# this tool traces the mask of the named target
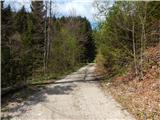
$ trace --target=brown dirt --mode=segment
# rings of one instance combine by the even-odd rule
[[[102,83],[102,85],[105,89],[106,90],[111,93],[118,102],[119,102],[126,108],[138,118],[136,119],[143,120],[160,120],[160,45],[158,45],[158,46],[150,48],[145,52],[145,60],[147,60],[147,62],[145,64],[143,74],[144,72],[144,78],[143,80],[139,80],[139,77],[135,77],[134,75],[135,74],[130,71],[125,75],[116,77],[114,77],[110,83],[106,82]]]

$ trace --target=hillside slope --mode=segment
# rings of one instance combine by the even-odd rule
[[[144,54],[145,62],[144,69],[143,74],[144,72],[144,78],[143,80],[139,80],[139,78],[134,76],[134,74],[131,69],[127,71],[127,74],[119,76],[112,78],[111,82],[103,82],[102,85],[105,89],[106,90],[110,92],[118,102],[119,102],[127,109],[137,117],[137,119],[143,120],[146,119],[148,120],[149,119],[159,120],[160,118],[160,70],[160,44],[155,47],[152,47],[146,50]]]

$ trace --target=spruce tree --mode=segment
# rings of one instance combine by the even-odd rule
[[[26,31],[27,27],[27,13],[24,6],[18,11],[18,12],[15,17],[15,24],[16,30],[20,33],[24,33]]]
[[[33,39],[33,48],[34,54],[33,52],[34,56],[33,54],[34,58],[32,59],[34,59],[33,64],[34,62],[34,67],[35,69],[38,68],[42,67],[43,61],[44,45],[44,11],[43,6],[44,8],[43,1],[32,1],[32,5],[31,9],[32,7],[33,23],[33,37],[32,35]]]
[[[1,28],[2,32],[0,33],[2,33],[1,40],[1,60],[2,58],[1,65],[2,69],[1,73],[2,87],[4,87],[12,84],[12,74],[13,76],[12,70],[13,64],[12,60],[11,47],[11,40],[10,38],[13,33],[14,30],[13,29],[12,14],[10,5],[9,5],[5,8],[4,9],[2,5],[1,12],[1,16],[2,20],[1,24],[2,24]]]

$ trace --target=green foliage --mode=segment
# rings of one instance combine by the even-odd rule
[[[54,72],[65,71],[68,69],[70,69],[74,67],[77,63],[76,64],[77,60],[76,62],[79,53],[78,42],[73,34],[72,36],[72,33],[69,33],[69,31],[63,28],[62,28],[58,34],[58,37],[54,38],[53,42],[51,43],[53,44],[51,50],[51,56],[50,60],[49,69],[53,70]]]
[[[32,15],[33,29],[32,34],[33,32],[32,37],[33,41],[32,42],[33,46],[32,47],[33,51],[32,52],[33,58],[32,60],[34,67],[33,67],[35,70],[39,68],[43,65],[43,61],[44,45],[44,11],[43,6],[44,8],[43,1],[32,1]]]
[[[12,83],[11,79],[12,77],[12,73],[11,69],[12,69],[10,65],[11,65],[11,62],[12,56],[10,43],[11,39],[10,41],[10,36],[12,35],[13,31],[12,14],[10,5],[5,8],[1,8],[2,15],[1,13],[2,21],[2,28],[1,26],[2,31],[1,44],[2,42],[1,51],[1,67],[4,69],[1,69],[1,77],[2,86],[4,86],[8,84],[11,85]]]
[[[34,81],[42,81],[48,79],[55,79],[62,75],[65,75],[76,69],[88,61],[92,61],[94,58],[94,42],[92,36],[92,31],[91,26],[89,22],[86,18],[78,17],[67,17],[57,18],[48,16],[44,20],[44,6],[43,1],[32,1],[31,13],[27,13],[24,6],[17,12],[12,12],[10,5],[3,9],[3,4],[1,9],[2,13],[2,55],[1,53],[2,61],[2,87],[6,87],[11,86],[18,83],[19,84],[29,82],[29,80]],[[46,63],[47,63],[46,72],[44,69],[44,63],[45,59],[44,54],[47,47],[48,51],[48,56]],[[44,41],[47,40],[49,47]],[[45,37],[47,33],[47,39]],[[45,23],[47,24],[45,27]]]
[[[91,34],[92,31],[91,30],[90,24],[86,18],[76,17],[63,17],[54,21],[55,25],[54,33],[55,35],[51,41],[51,46],[49,62],[48,69],[50,71],[58,73],[61,71],[62,73],[71,69],[71,70],[85,62],[93,60],[94,56],[94,45]]]
[[[27,14],[25,10],[25,9],[24,5],[21,9],[22,10],[18,10],[20,11],[16,14],[15,20],[15,24],[16,30],[20,33],[24,33],[26,31],[27,27]]]
[[[118,1],[114,3],[114,4],[109,10],[109,11],[104,22],[100,23],[99,28],[96,29],[93,33],[94,38],[95,40],[97,51],[96,61],[99,65],[104,66],[108,74],[106,75],[114,75],[120,73],[128,64],[133,63],[134,58],[133,45],[133,37],[135,41],[135,47],[136,51],[135,52],[137,65],[140,58],[140,51],[142,47],[143,51],[147,45],[148,46],[152,45],[151,43],[157,44],[157,41],[158,35],[156,39],[150,38],[155,30],[158,34],[158,27],[154,26],[153,28],[153,25],[157,23],[157,19],[159,18],[159,14],[158,11],[160,7],[157,6],[159,6],[159,2],[148,2],[147,5],[147,10],[146,14],[147,18],[146,21],[142,21],[145,17],[145,10],[144,3],[146,2],[123,1]],[[145,22],[145,30],[143,30],[146,34],[147,35],[147,39],[143,38],[142,37],[142,22]],[[141,39],[143,39],[143,42],[141,42]],[[134,26],[134,30],[133,32],[133,28]],[[134,33],[134,38],[133,36]]]

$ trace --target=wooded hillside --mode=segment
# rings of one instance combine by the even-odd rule
[[[95,41],[97,50],[96,61],[98,65],[97,71],[106,76],[106,80],[102,82],[102,85],[110,94],[139,120],[156,120],[160,119],[160,105],[159,107],[160,99],[159,93],[160,89],[160,40],[160,2],[156,1],[152,2],[142,1],[118,1],[114,3],[112,7],[110,7],[108,1],[101,2],[96,0],[95,5],[99,11],[98,15],[103,14],[105,17],[105,21],[100,24],[98,28],[94,31]]]
[[[155,46],[160,42],[160,15],[158,11],[160,11],[160,2],[135,2],[119,1],[115,2],[113,6],[112,7],[106,6],[108,5],[108,1],[104,2],[97,2],[99,1],[95,2],[95,3],[100,12],[99,14],[107,13],[104,15],[106,19],[105,21],[100,24],[98,28],[94,31],[95,40],[97,51],[96,60],[99,65],[107,74],[107,78],[112,77],[115,75],[123,73],[130,65],[134,68],[133,71],[135,74],[135,76],[139,76],[142,81],[144,77],[143,72],[143,71],[146,61],[144,54],[144,52],[148,47]]]

